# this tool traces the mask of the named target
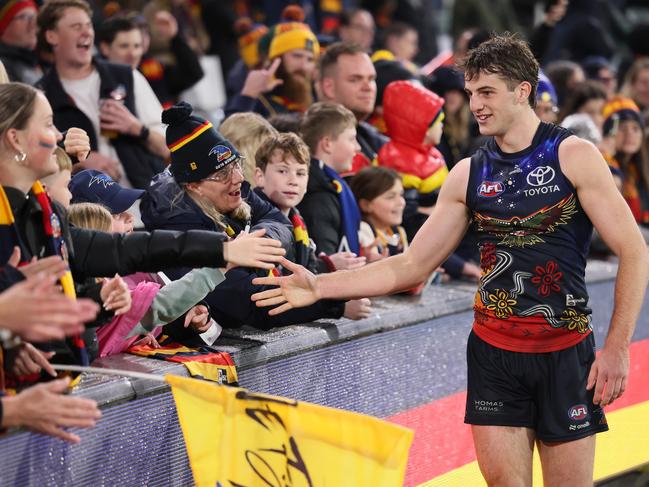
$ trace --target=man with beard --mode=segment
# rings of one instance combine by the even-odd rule
[[[328,47],[320,62],[319,79],[316,87],[319,99],[339,103],[354,113],[358,121],[357,132],[357,139],[362,151],[355,156],[351,172],[344,175],[346,176],[354,174],[362,168],[375,164],[378,151],[389,139],[378,132],[375,128],[365,121],[374,111],[377,91],[376,78],[376,70],[370,57],[360,45],[343,42],[339,42]]]
[[[226,111],[227,115],[238,112],[252,111],[267,117],[280,113],[295,112],[302,113],[313,103],[313,88],[312,83],[315,66],[320,50],[317,38],[306,24],[299,22],[284,22],[276,25],[273,29],[273,36],[269,46],[268,57],[270,64],[267,68],[252,71],[248,74],[241,93],[232,99]]]

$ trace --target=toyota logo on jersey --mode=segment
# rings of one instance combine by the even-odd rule
[[[504,185],[500,182],[483,181],[478,188],[478,195],[484,197],[492,197],[496,196],[500,194],[504,191]]]
[[[554,179],[555,175],[555,171],[552,167],[548,166],[539,166],[533,170],[527,175],[526,179],[528,184],[536,187],[545,185],[549,183]]]

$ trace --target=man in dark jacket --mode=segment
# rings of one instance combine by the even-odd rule
[[[83,167],[99,170],[108,174],[115,180],[120,180],[121,169],[125,172],[127,185],[145,189],[153,176],[164,169],[164,160],[168,154],[160,122],[161,106],[143,75],[130,67],[93,60],[91,51],[95,34],[90,20],[91,10],[84,0],[54,0],[46,3],[39,13],[39,41],[43,48],[53,53],[54,65],[39,83],[53,108],[55,125],[62,130],[74,126],[82,128],[89,134],[92,150]]]
[[[376,163],[377,154],[379,150],[389,139],[378,132],[375,128],[365,121],[374,111],[377,90],[376,81],[376,70],[368,54],[358,45],[341,42],[330,45],[321,59],[319,73],[320,77],[317,88],[319,99],[339,103],[354,113],[358,122],[356,138],[361,148],[360,153],[355,156],[351,170],[345,176],[355,174],[358,170]]]
[[[33,85],[40,79],[42,73],[35,50],[37,40],[36,29],[37,6],[32,0],[6,0],[0,2],[0,60],[4,65],[10,80],[22,82]]]
[[[97,31],[97,40],[101,54],[110,62],[130,65],[134,69],[138,69],[144,75],[164,108],[168,108],[174,104],[178,95],[201,80],[204,74],[198,56],[187,43],[179,31],[177,21],[171,13],[164,11],[156,12],[154,20],[156,31],[163,41],[169,43],[169,52],[174,58],[175,64],[163,63],[146,52],[150,41],[149,25],[142,19],[142,23],[123,17],[116,17],[103,22]]]

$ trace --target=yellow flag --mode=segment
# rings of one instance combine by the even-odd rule
[[[244,389],[220,386],[208,382],[176,376],[166,376],[167,382],[171,385],[196,486],[225,487],[245,486],[318,487],[363,486],[382,487],[402,486],[408,453],[413,436],[411,430],[365,415],[282,398],[249,392]]]

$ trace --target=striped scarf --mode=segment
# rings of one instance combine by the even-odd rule
[[[322,168],[334,187],[338,195],[341,207],[342,219],[344,236],[343,237],[347,244],[346,247],[341,240],[339,251],[349,251],[359,255],[360,251],[360,245],[358,233],[360,225],[361,217],[360,211],[354,195],[348,185],[336,171],[325,164],[321,163]]]
[[[385,233],[375,228],[374,226],[370,225],[375,237],[377,237],[379,241],[377,247],[380,254],[387,246],[389,256],[397,255],[403,253],[408,247],[408,243],[406,233],[402,226],[398,226],[392,227]]]
[[[292,208],[289,212],[289,219],[293,226],[293,232],[295,243],[295,262],[303,266],[307,267],[309,262],[309,256],[311,251],[310,240],[307,228],[300,214],[296,209]]]
[[[216,351],[212,348],[207,346],[191,347],[191,348],[175,342],[168,336],[162,336],[157,339],[162,348],[154,348],[149,345],[133,345],[128,349],[127,353],[154,359],[183,364],[192,377],[235,386],[238,379],[235,365],[229,353]]]
[[[289,216],[288,217],[292,224],[293,228],[295,257],[294,262],[307,268],[309,263],[309,252],[311,251],[310,240],[306,226],[298,211],[293,208],[289,212]],[[269,277],[278,277],[282,276],[282,267],[278,266],[270,270],[268,274]]]
[[[37,180],[33,185],[31,191],[40,207],[42,215],[42,228],[46,237],[45,246],[45,256],[58,255],[67,262],[68,256],[66,245],[62,233],[60,219],[52,209],[51,202],[41,183]],[[19,267],[29,263],[27,248],[21,238],[8,199],[4,190],[0,184],[0,239],[2,250],[1,261],[5,265],[14,247],[18,246],[21,250],[21,259]],[[74,335],[71,339],[72,348],[80,364],[86,366],[90,364],[85,344],[80,335]],[[76,300],[76,294],[73,279],[69,268],[60,279],[60,284],[65,295]]]

